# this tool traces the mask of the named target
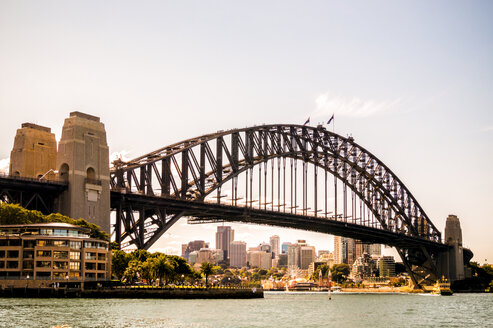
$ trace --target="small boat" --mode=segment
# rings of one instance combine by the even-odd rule
[[[450,287],[450,282],[446,279],[443,276],[442,279],[437,280],[436,284],[435,284],[433,289],[432,292],[433,295],[439,295],[448,296],[453,294],[453,293]]]

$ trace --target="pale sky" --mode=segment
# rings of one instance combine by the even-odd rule
[[[0,1],[0,138],[0,166],[7,164],[16,130],[25,121],[51,127],[59,140],[63,121],[71,111],[78,110],[101,117],[106,126],[110,152],[123,152],[132,158],[183,139],[217,131],[269,123],[303,123],[309,115],[312,125],[326,120],[335,112],[335,132],[343,135],[352,134],[357,142],[382,160],[407,186],[442,233],[447,214],[456,214],[461,220],[464,244],[476,254],[473,260],[493,262],[493,172],[493,20],[493,2],[487,1],[131,1]],[[236,236],[253,246],[278,233],[282,242],[302,238],[321,249],[332,249],[332,237],[298,231],[235,224]],[[179,244],[195,239],[206,239],[214,247],[214,225],[188,226],[181,221],[157,243],[156,248],[179,252]]]

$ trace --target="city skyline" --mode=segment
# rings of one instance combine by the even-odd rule
[[[26,121],[50,127],[59,141],[64,118],[74,109],[99,116],[106,127],[111,154],[133,158],[177,141],[217,131],[271,123],[304,123],[309,116],[312,126],[327,121],[334,113],[335,125],[329,127],[342,136],[351,134],[357,142],[381,159],[407,185],[442,234],[448,214],[456,214],[461,221],[464,245],[475,253],[474,262],[493,261],[489,232],[493,227],[491,198],[493,142],[492,48],[492,24],[488,15],[493,9],[489,1],[389,3],[379,7],[359,0],[350,4],[314,1],[309,4],[296,2],[262,3],[262,10],[251,4],[209,4],[194,2],[193,10],[185,4],[151,2],[137,8],[128,2],[60,3],[49,1],[27,5],[22,1],[1,1],[0,6],[0,39],[4,46],[0,55],[0,107],[2,112],[0,162],[5,169],[17,129]],[[306,239],[317,245],[333,245],[332,236],[285,229],[226,223],[251,243],[268,242],[269,236],[276,234],[284,240]],[[179,251],[180,244],[206,231],[215,230],[217,225],[190,226],[183,218],[160,239],[155,248]]]

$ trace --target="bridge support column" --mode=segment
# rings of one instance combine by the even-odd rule
[[[64,124],[57,157],[57,166],[60,178],[69,182],[68,190],[63,194],[60,209],[62,213],[76,219],[83,218],[99,226],[105,231],[110,233],[110,201],[109,178],[109,150],[106,139],[105,127],[98,117],[78,112],[72,112]]]

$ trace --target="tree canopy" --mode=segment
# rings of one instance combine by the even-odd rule
[[[12,204],[0,203],[0,225],[34,224],[51,223],[57,222],[60,223],[66,223],[91,229],[90,230],[90,237],[109,241],[109,236],[106,232],[102,231],[100,227],[94,224],[90,223],[84,219],[74,219],[58,213],[54,213],[47,215],[42,214],[40,211],[28,210],[17,204]]]

